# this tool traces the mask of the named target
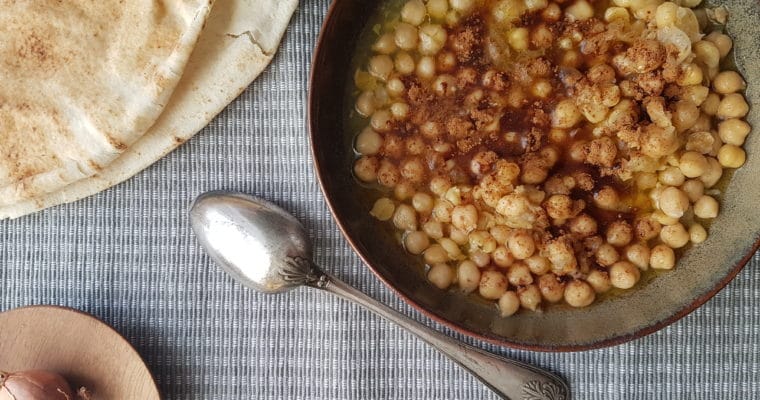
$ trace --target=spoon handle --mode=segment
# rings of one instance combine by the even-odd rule
[[[349,285],[330,275],[322,272],[318,278],[306,283],[313,287],[325,290],[345,299],[356,303],[411,332],[446,355],[481,381],[504,399],[521,400],[570,400],[569,388],[563,379],[556,375],[525,363],[505,358],[471,346],[447,336],[424,325],[379,302]]]

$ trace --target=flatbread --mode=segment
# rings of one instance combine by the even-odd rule
[[[49,0],[0,0],[0,207],[57,190],[75,181],[91,176],[112,162],[151,127],[163,110],[180,78],[209,13],[213,0],[93,0],[71,1]]]
[[[59,191],[5,207],[0,207],[0,219],[17,217],[59,204],[75,201],[99,192],[126,180],[161,158],[194,135],[204,127],[251,83],[272,60],[289,21],[298,4],[298,0],[217,0],[194,52],[191,56],[182,78],[165,110],[156,123],[142,138],[111,164],[93,176],[74,183]]]

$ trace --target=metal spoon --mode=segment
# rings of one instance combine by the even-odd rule
[[[313,262],[310,241],[305,230],[298,220],[284,210],[266,201],[242,194],[226,192],[209,192],[198,197],[190,209],[190,221],[199,241],[213,259],[234,278],[244,285],[264,293],[280,293],[304,285],[324,290],[356,303],[397,324],[439,350],[476,377],[504,399],[553,400],[569,400],[570,393],[566,382],[556,375],[527,364],[495,355],[451,338],[405,316],[319,269]]]

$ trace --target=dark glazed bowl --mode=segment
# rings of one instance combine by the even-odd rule
[[[756,128],[745,144],[749,161],[733,175],[721,202],[722,211],[710,228],[710,236],[706,242],[686,252],[675,269],[617,297],[598,302],[587,308],[578,310],[556,307],[542,313],[521,313],[509,318],[500,318],[494,304],[474,300],[451,291],[442,291],[427,283],[416,260],[407,254],[390,235],[382,233],[384,226],[367,215],[372,204],[365,189],[356,183],[351,173],[354,156],[352,149],[353,132],[344,128],[345,96],[352,56],[360,33],[378,2],[347,0],[334,0],[324,24],[312,65],[309,106],[311,142],[315,167],[325,196],[335,218],[348,241],[379,278],[425,315],[462,333],[504,346],[541,351],[577,351],[619,344],[654,332],[680,319],[710,299],[736,275],[759,247],[760,213],[757,208],[760,197],[760,144],[760,113],[753,108],[747,121]],[[737,63],[749,85],[746,94],[751,106],[760,104],[760,45],[760,13],[757,0],[739,0],[725,3],[731,15],[727,31],[734,37]]]

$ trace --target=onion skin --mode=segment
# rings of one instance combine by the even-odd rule
[[[75,398],[69,385],[64,378],[57,374],[52,372],[39,370],[31,370],[22,372],[8,373],[0,372],[0,400],[74,400]]]

